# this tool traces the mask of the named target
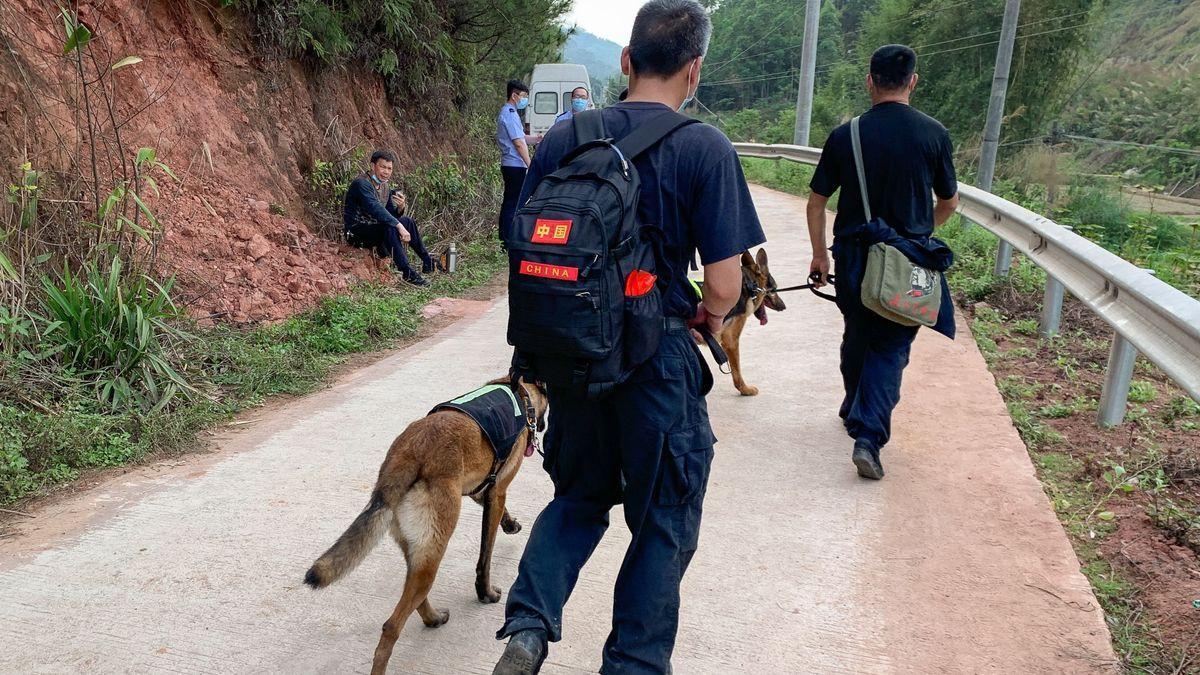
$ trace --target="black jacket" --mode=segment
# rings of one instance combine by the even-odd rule
[[[837,236],[831,249],[835,260],[836,283],[838,302],[843,311],[863,308],[861,301],[861,289],[866,266],[868,249],[874,244],[882,242],[898,249],[916,265],[943,273],[941,277],[942,295],[937,323],[931,328],[951,339],[955,338],[956,328],[953,307],[953,301],[944,272],[952,266],[954,260],[953,251],[942,241],[933,237],[927,237],[910,239],[902,236],[879,217]]]
[[[354,179],[348,189],[344,204],[344,231],[348,233],[358,227],[393,226],[400,220],[391,205],[390,197],[381,202],[372,180],[366,173]]]

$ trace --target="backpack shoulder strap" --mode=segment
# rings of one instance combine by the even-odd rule
[[[606,138],[607,134],[604,125],[601,109],[591,109],[575,114],[572,118],[576,146],[581,146],[589,142]]]
[[[672,111],[668,111],[657,116],[639,126],[628,135],[616,143],[616,147],[629,159],[631,160],[649,149],[676,130],[682,127],[700,121]]]
[[[851,133],[852,147],[858,182],[861,194],[863,204],[864,212],[867,222],[873,220],[869,202],[869,198],[865,176],[865,169],[862,152],[861,138],[859,128],[860,118],[856,116],[851,121]]]

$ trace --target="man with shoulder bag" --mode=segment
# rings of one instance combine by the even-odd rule
[[[927,326],[953,339],[955,331],[952,302],[943,273],[951,266],[954,257],[946,244],[930,236],[958,208],[957,184],[949,135],[939,122],[908,105],[917,81],[915,52],[905,45],[885,45],[872,54],[867,84],[873,106],[869,111],[831,132],[810,185],[807,217],[813,252],[811,272],[819,274],[823,286],[831,267],[826,245],[826,205],[836,190],[841,190],[832,247],[838,303],[845,325],[839,362],[846,396],[838,412],[848,433],[855,440],[852,459],[861,477],[878,480],[884,475],[879,453],[890,437],[891,415],[900,398],[901,377],[919,326]]]

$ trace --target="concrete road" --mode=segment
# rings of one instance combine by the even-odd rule
[[[1039,484],[986,366],[968,334],[953,343],[931,333],[921,335],[908,372],[892,444],[885,450],[886,480],[875,484],[857,479],[838,417],[837,347],[841,320],[832,304],[794,293],[766,327],[749,326],[743,344],[746,378],[763,393],[744,399],[724,377],[708,399],[718,442],[698,554],[684,583],[682,622],[673,668],[680,674],[843,672],[1091,672],[1113,670],[1114,659],[1102,614]],[[502,373],[509,357],[504,342],[505,305],[464,306],[470,315],[434,337],[340,380],[328,390],[258,414],[219,435],[216,452],[141,469],[40,510],[0,546],[0,672],[366,673],[380,626],[400,595],[404,562],[393,544],[385,541],[356,572],[328,590],[313,592],[299,583],[306,568],[363,507],[390,438],[432,406]],[[431,596],[452,613],[449,625],[427,630],[412,616],[392,656],[392,673],[488,673],[502,646],[491,638],[502,619],[502,606],[477,603],[472,581],[481,510],[468,502]],[[565,616],[565,639],[551,650],[546,673],[595,673],[610,619],[611,588],[628,536],[617,513],[613,525],[583,574]],[[768,231],[771,268],[780,283],[796,283],[806,275],[803,200],[756,187],[754,197]],[[511,490],[508,508],[528,526],[551,495],[551,484],[535,462],[528,463]],[[494,581],[507,590],[525,541],[525,533],[499,537]]]

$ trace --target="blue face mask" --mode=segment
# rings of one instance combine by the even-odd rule
[[[578,113],[585,111],[587,108],[588,103],[586,99],[572,99],[571,103],[571,107],[573,112]]]
[[[693,101],[698,90],[698,83],[697,85],[697,89],[692,91],[690,95],[686,95],[685,98],[680,106],[676,111],[680,113]],[[691,71],[689,66],[689,76]]]
[[[519,110],[523,110],[528,107],[529,101],[529,97],[525,96],[519,99],[515,107]]]

